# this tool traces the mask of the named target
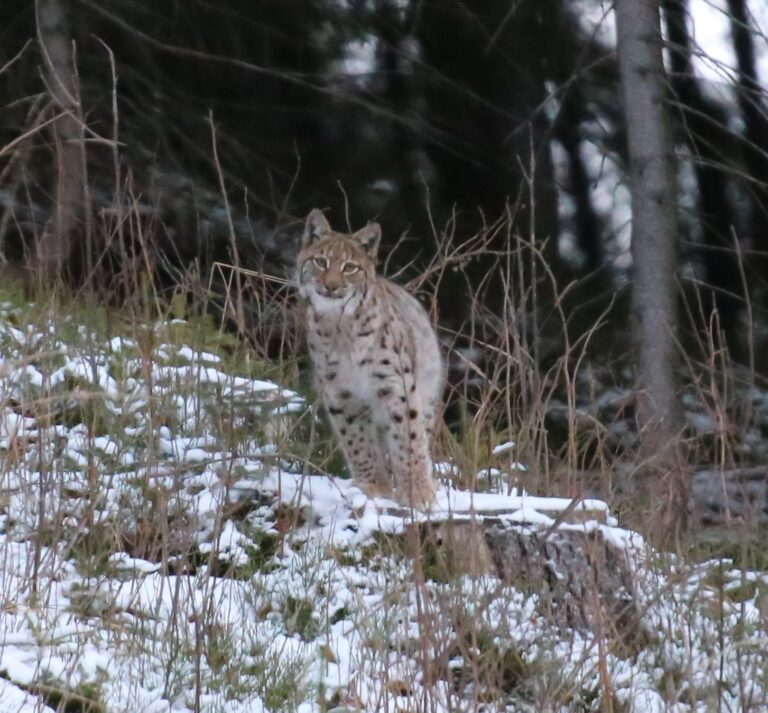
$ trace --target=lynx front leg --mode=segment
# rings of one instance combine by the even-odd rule
[[[371,420],[369,409],[358,409],[353,411],[337,406],[329,406],[328,409],[334,429],[337,433],[351,476],[360,487],[371,497],[392,495],[392,486],[387,469],[385,456],[380,446],[377,429]]]
[[[412,384],[404,383],[404,392],[389,408],[389,425],[386,431],[385,440],[398,499],[401,503],[417,508],[425,506],[433,500],[435,491],[429,447],[430,435],[427,431],[428,421],[422,409]]]

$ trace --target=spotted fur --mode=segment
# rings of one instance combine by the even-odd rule
[[[423,306],[401,287],[375,273],[375,261],[381,234],[379,224],[371,224],[352,234],[334,232],[321,212],[315,209],[308,216],[298,262],[300,290],[307,303],[308,343],[314,367],[316,384],[337,435],[352,475],[370,495],[393,495],[402,504],[421,508],[435,497],[430,447],[443,380],[443,368],[437,338]]]

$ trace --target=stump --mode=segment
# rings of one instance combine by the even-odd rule
[[[498,576],[517,588],[538,594],[541,612],[561,626],[608,635],[634,636],[640,631],[634,575],[626,550],[607,539],[601,529],[558,528],[551,532],[542,528],[527,528],[506,524],[497,524],[485,529],[485,539]]]
[[[553,521],[533,523],[510,519],[500,512],[489,515],[473,513],[454,513],[441,519],[432,516],[428,521],[408,525],[411,535],[418,531],[426,576],[432,577],[496,575],[503,581],[536,597],[539,614],[558,626],[590,632],[631,647],[643,636],[636,596],[635,574],[628,551],[605,533],[611,529],[595,521],[583,523],[583,513],[569,513],[564,522]]]

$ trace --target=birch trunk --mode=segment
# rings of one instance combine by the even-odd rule
[[[52,130],[56,159],[55,198],[56,203],[52,221],[37,240],[34,261],[43,285],[47,285],[63,276],[68,266],[78,234],[83,232],[84,222],[85,186],[84,136],[72,38],[69,23],[70,9],[68,0],[36,0],[36,10],[38,37],[44,68],[44,77],[56,111],[62,115],[52,125]]]

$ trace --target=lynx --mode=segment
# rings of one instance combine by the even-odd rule
[[[417,508],[428,505],[434,496],[430,447],[443,380],[443,367],[437,339],[425,310],[406,290],[375,273],[375,262],[381,235],[380,225],[373,223],[352,234],[334,232],[321,212],[315,208],[308,216],[298,259],[299,289],[307,304],[309,350],[314,366],[316,384],[340,443],[352,477],[370,495],[393,495],[400,504]]]

